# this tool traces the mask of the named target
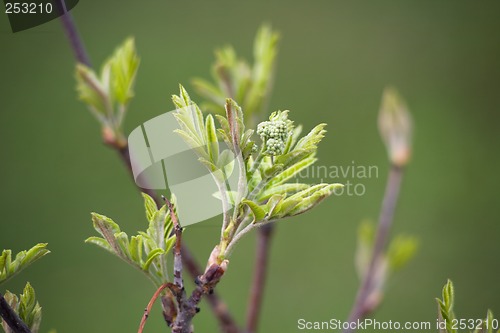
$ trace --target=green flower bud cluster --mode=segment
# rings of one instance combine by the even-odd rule
[[[283,112],[279,111],[277,113],[273,113],[270,118],[270,121],[266,121],[259,124],[257,128],[257,133],[261,138],[265,145],[266,150],[265,152],[266,154],[274,156],[283,154],[285,148],[285,144],[289,136],[292,129],[292,121],[288,120],[287,117],[288,112],[286,111]]]

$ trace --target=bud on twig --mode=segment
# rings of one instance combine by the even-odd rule
[[[404,167],[408,162],[411,156],[412,124],[411,116],[405,103],[398,93],[394,88],[386,88],[384,92],[378,120],[379,130],[389,155],[390,160],[393,165],[400,167]]]

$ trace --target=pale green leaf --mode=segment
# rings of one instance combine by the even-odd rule
[[[121,231],[118,225],[111,219],[105,216],[96,213],[92,213],[92,219],[95,230],[104,237],[104,238],[112,248],[114,253],[123,258],[124,254],[122,251],[121,247],[118,243],[115,238],[115,234],[121,233]]]
[[[209,114],[206,119],[206,125],[205,123],[206,128],[207,144],[207,149],[210,160],[213,164],[217,165],[219,156],[219,147],[217,138],[217,134],[215,126],[213,117]]]
[[[16,259],[12,260],[12,254],[11,250],[3,250],[0,259],[0,284],[6,281],[27,267],[32,263],[51,252],[46,248],[48,244],[44,243],[39,243],[27,251],[21,251],[17,253],[15,258]]]
[[[92,108],[96,114],[106,115],[110,112],[109,108],[110,102],[107,89],[101,82],[94,71],[90,68],[82,64],[77,64],[76,71],[77,88],[78,98]]]
[[[121,250],[121,252],[126,258],[130,259],[129,242],[128,236],[125,232],[121,231],[122,232],[119,232],[114,235],[115,239]]]
[[[111,75],[111,89],[115,100],[124,105],[127,104],[134,95],[133,87],[139,63],[139,59],[136,53],[134,39],[129,37],[119,48],[117,48],[112,56],[105,65],[110,67]]]
[[[416,238],[410,236],[398,235],[390,242],[388,250],[387,255],[389,261],[389,265],[392,270],[396,270],[402,268],[415,254],[417,250],[418,246],[418,242]]]
[[[300,193],[305,191],[307,194],[310,190],[305,190],[295,194],[290,198],[298,198],[302,197],[303,198],[300,203],[294,209],[290,211],[288,215],[291,216],[301,214],[311,209],[317,205],[330,195],[334,193],[337,188],[340,188],[344,185],[338,184],[327,184],[327,185],[306,197],[300,195]]]
[[[142,268],[144,271],[148,271],[155,258],[164,253],[163,249],[157,248],[149,252],[149,253],[144,264]]]
[[[147,220],[150,222],[152,221],[154,215],[158,210],[157,205],[154,199],[147,194],[146,193],[142,193],[142,195],[144,199],[144,203]]]
[[[41,308],[39,304],[36,300],[36,295],[34,290],[28,281],[25,287],[23,292],[20,296],[19,308],[18,312],[20,317],[23,321],[30,329],[32,333],[37,333],[39,329],[41,321],[42,313]]]
[[[273,216],[276,212],[275,211],[276,208],[279,204],[284,198],[284,196],[279,194],[276,194],[271,196],[266,204],[267,211],[269,216]]]
[[[243,198],[242,203],[245,204],[250,209],[254,217],[253,222],[251,223],[256,223],[262,220],[266,215],[266,210],[267,206],[260,206],[256,203],[250,200],[244,199]]]
[[[317,146],[322,139],[324,138],[326,131],[324,128],[327,125],[323,123],[316,126],[305,136],[303,137],[299,140],[294,148],[294,150],[303,149],[317,149]]]
[[[287,196],[291,195],[299,191],[306,189],[310,187],[310,185],[301,183],[286,183],[280,185],[274,186],[264,191],[258,196],[258,200],[256,201],[260,202],[266,200],[275,194],[279,194]]]
[[[110,246],[108,242],[103,238],[95,236],[91,236],[93,237],[90,237],[85,240],[85,243],[94,244],[112,253],[115,253],[114,249]]]
[[[308,148],[310,149],[295,149],[288,153],[281,155],[277,156],[275,160],[275,163],[283,164],[285,168],[291,165],[295,164],[304,159],[308,157],[313,155],[316,151],[316,149],[312,148]]]
[[[209,98],[217,105],[217,104],[222,106],[224,104],[226,96],[216,87],[212,84],[205,80],[196,78],[192,80],[192,85],[199,95]]]
[[[291,135],[288,136],[287,141],[285,145],[284,154],[285,154],[291,151],[291,150],[296,144],[299,138],[302,131],[302,125],[297,125],[292,131]]]
[[[143,242],[143,238],[140,234],[136,236],[132,236],[130,239],[129,247],[130,257],[132,261],[133,261],[140,266],[142,266],[142,256]]]
[[[297,198],[287,198],[280,202],[276,208],[274,213],[272,217],[270,218],[282,217],[287,216],[289,212],[290,212],[298,205],[302,202],[302,200]]]
[[[315,163],[317,159],[313,157],[308,157],[294,164],[273,177],[266,188],[270,188],[272,186],[276,185],[281,184],[298,174],[303,170]]]

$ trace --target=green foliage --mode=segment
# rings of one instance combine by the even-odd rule
[[[385,287],[392,274],[406,265],[412,259],[416,252],[418,247],[418,241],[414,237],[403,235],[396,235],[390,242],[388,248],[377,257],[377,264],[375,267],[373,290],[369,291],[373,295],[377,295],[378,300],[383,297]],[[363,220],[358,228],[357,247],[355,255],[355,266],[360,280],[365,278],[372,260],[374,245],[377,231],[375,223],[370,220]]]
[[[442,293],[442,299],[436,298],[438,305],[439,320],[442,321],[444,320],[446,323],[446,332],[451,333],[455,333],[458,331],[452,327],[452,321],[456,318],[453,310],[454,302],[454,287],[452,281],[449,279],[443,288]]]
[[[393,238],[389,245],[387,253],[389,264],[389,268],[394,271],[400,269],[406,265],[414,256],[418,248],[418,241],[415,237],[403,235],[398,235]]]
[[[81,64],[77,64],[76,71],[77,90],[79,99],[86,103],[89,109],[101,124],[105,131],[106,139],[110,141],[118,141],[119,144],[123,144],[122,124],[127,107],[134,94],[133,88],[136,75],[139,64],[139,59],[136,53],[134,39],[128,38],[121,46],[117,48],[113,54],[103,65],[100,74],[96,73],[93,69]]]
[[[325,124],[318,125],[305,136],[300,138],[301,127],[294,128],[292,121],[288,119],[289,111],[279,111],[271,114],[269,120],[259,124],[257,131],[261,138],[262,146],[260,151],[255,158],[249,160],[248,185],[251,193],[248,199],[260,206],[266,211],[265,221],[270,221],[300,214],[310,210],[324,199],[334,193],[335,190],[341,188],[342,184],[327,184],[309,185],[301,183],[286,183],[295,177],[302,171],[316,162],[315,156],[320,142],[326,132],[324,128]],[[269,140],[279,141],[279,149],[269,149]],[[272,198],[277,203],[273,206],[268,205]]]
[[[414,256],[418,248],[418,241],[415,237],[404,235],[396,235],[390,242],[388,247],[381,259],[385,262],[384,269],[388,271],[383,274],[389,276],[387,273],[392,273],[404,267]],[[369,265],[375,240],[376,229],[373,221],[365,220],[359,225],[358,230],[357,247],[355,259],[356,264],[356,268],[360,277],[363,277]]]
[[[488,310],[487,313],[486,318],[485,318],[480,326],[474,330],[474,333],[494,333],[494,329],[493,328],[497,325],[498,325],[494,318],[493,314],[491,310]],[[500,332],[498,329],[497,333]]]
[[[18,298],[18,296],[8,291],[5,293],[4,298],[9,305],[19,316],[22,320],[30,329],[32,333],[38,333],[40,327],[42,316],[42,308],[36,300],[36,296],[35,291],[31,285],[27,283],[22,294]],[[2,328],[7,333],[15,333],[7,324],[6,322],[2,320]]]
[[[200,108],[193,102],[185,89],[181,85],[179,95],[173,95],[172,100],[177,109],[175,116],[181,129],[175,130],[198,155],[200,161],[212,173],[219,189],[215,196],[221,200],[223,207],[228,207],[229,203],[235,206],[232,217],[225,213],[222,229],[221,251],[220,259],[224,258],[224,250],[249,230],[260,225],[301,214],[313,208],[326,198],[333,194],[336,189],[341,188],[342,184],[324,184],[310,185],[302,183],[286,183],[301,171],[313,164],[316,160],[315,156],[319,143],[325,135],[325,124],[321,124],[312,129],[306,136],[300,137],[301,127],[294,128],[292,121],[288,119],[289,111],[279,111],[271,113],[269,120],[259,124],[256,130],[262,141],[261,149],[256,149],[257,145],[253,137],[254,129],[246,129],[243,110],[233,99],[226,99],[225,104],[226,116],[215,115],[220,127],[216,128],[214,119],[210,114],[204,118]],[[236,162],[239,169],[238,192],[227,187],[227,175],[232,173]],[[220,149],[218,142],[220,138],[229,149]],[[230,161],[232,156],[236,161]]]
[[[215,83],[211,83],[205,80],[197,78],[193,80],[195,90],[209,101],[201,105],[203,108],[212,112],[220,112],[220,105],[224,104],[226,98],[230,97],[242,106],[245,111],[246,117],[252,121],[248,123],[254,127],[253,121],[265,112],[272,87],[279,35],[268,26],[264,25],[259,30],[255,38],[253,51],[254,61],[252,67],[245,61],[238,58],[234,49],[230,46],[216,50],[215,55],[216,59],[212,69],[212,75]]]
[[[17,253],[14,260],[12,260],[12,250],[3,250],[3,251],[0,257],[0,284],[6,281],[18,273],[37,260],[50,252],[47,248],[47,243],[39,243],[28,250]]]
[[[89,237],[85,242],[94,244],[112,253],[141,271],[147,275],[157,287],[169,280],[166,262],[166,254],[170,251],[174,244],[176,235],[172,235],[173,223],[165,205],[158,210],[153,199],[146,194],[143,194],[146,215],[149,225],[147,230],[129,238],[125,232],[121,231],[119,225],[111,219],[107,217],[96,213],[92,213],[92,219],[95,230],[103,237]],[[172,202],[175,208],[175,197],[173,197]]]
[[[440,329],[440,333],[454,333],[458,332],[457,328],[464,330],[469,329],[473,329],[472,333],[494,333],[494,330],[498,324],[497,320],[495,319],[491,310],[487,311],[486,318],[479,322],[477,320],[457,319],[454,311],[455,295],[454,286],[451,280],[448,280],[442,291],[442,299],[436,298],[438,305],[438,321],[446,323],[445,328]],[[499,329],[496,333],[500,333]]]

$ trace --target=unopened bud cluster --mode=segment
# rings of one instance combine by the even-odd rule
[[[266,149],[266,153],[273,156],[282,154],[285,148],[285,143],[289,135],[288,126],[286,122],[281,120],[276,120],[272,121],[266,121],[259,124],[257,129],[257,133],[265,144]]]

